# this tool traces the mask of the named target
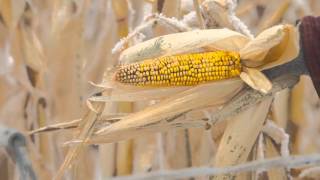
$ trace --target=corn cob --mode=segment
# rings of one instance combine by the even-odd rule
[[[169,56],[152,59],[126,65],[123,65],[119,67],[115,74],[115,80],[121,83],[137,86],[191,86],[207,82],[235,77],[239,75],[241,71],[240,55],[236,52],[218,51],[214,52],[210,52],[200,53]]]

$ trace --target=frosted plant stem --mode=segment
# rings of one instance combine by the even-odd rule
[[[268,119],[265,125],[262,130],[262,131],[268,135],[275,141],[279,144],[281,145],[281,151],[280,149],[281,156],[289,156],[289,135],[285,132],[283,128],[277,126],[273,121],[269,120]]]
[[[240,32],[252,39],[254,38],[254,37],[247,26],[235,15],[235,9],[237,5],[236,1],[234,0],[227,0],[228,14],[228,18],[230,22],[236,31]]]
[[[183,32],[192,30],[189,26],[182,21],[179,20],[174,17],[167,17],[162,14],[154,14],[153,16],[156,20],[160,24],[169,28],[175,31],[179,32]]]
[[[233,174],[243,172],[254,171],[260,169],[283,168],[283,167],[288,168],[296,168],[313,165],[320,165],[320,154],[314,154],[312,155],[298,156],[280,157],[269,159],[253,161],[233,166],[223,167],[222,168],[218,167],[203,167],[187,168],[176,170],[172,170],[156,171],[144,174],[138,174],[130,176],[120,176],[111,179],[114,180],[145,180],[161,178],[170,179],[178,179],[191,177],[202,176],[208,176],[208,175],[212,176],[224,174]]]
[[[159,22],[159,23],[175,30],[175,31],[182,32],[189,31],[192,29],[191,28],[181,21],[180,21],[175,18],[168,18],[161,14],[153,14],[146,17],[144,22],[139,26],[137,27],[130,33],[124,38],[123,38],[118,42],[116,44],[113,48],[112,50],[112,54],[118,53],[122,51],[124,49],[125,45],[129,43],[129,41],[140,34],[141,34],[142,31],[152,26],[155,22]]]
[[[112,50],[112,54],[118,53],[122,51],[124,49],[125,45],[129,43],[129,41],[140,33],[145,29],[152,26],[154,24],[155,20],[156,19],[152,19],[150,20],[145,22],[136,28],[130,33],[129,33],[127,37],[123,38],[118,42],[116,44],[113,48]]]
[[[281,145],[281,149],[280,152],[281,156],[289,156],[289,136],[284,130],[284,129],[278,126],[273,121],[269,120],[267,120],[265,125],[262,130],[262,131],[268,135],[276,142]],[[290,174],[290,169],[287,168],[286,171],[287,171],[288,179],[291,180],[292,178]]]

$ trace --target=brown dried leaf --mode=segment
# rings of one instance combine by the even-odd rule
[[[100,117],[101,114],[96,114],[96,113],[92,111],[88,111],[86,115],[83,119],[81,126],[80,124],[81,129],[77,136],[76,135],[77,138],[82,140],[83,142],[74,146],[70,147],[66,156],[56,175],[54,179],[62,179],[63,176],[65,171],[71,166],[73,162],[83,149],[84,142],[86,142],[91,135],[94,129],[94,126],[96,122]],[[97,109],[99,113],[101,113],[104,107],[104,103],[97,104],[96,102],[96,109]]]

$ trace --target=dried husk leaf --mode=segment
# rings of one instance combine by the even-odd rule
[[[252,88],[258,90],[259,89],[255,84],[251,78],[247,73],[243,72],[241,72],[240,77],[244,82]]]
[[[276,45],[280,43],[284,35],[282,31],[278,28],[279,27],[275,27],[268,29],[260,34],[253,40],[246,44],[240,51],[241,57],[244,60],[258,61],[259,62],[263,60],[267,54],[269,50],[270,49]]]
[[[120,130],[105,134],[100,135],[102,134],[92,136],[90,140],[85,142],[87,144],[101,144],[119,141],[137,137],[154,135],[154,133],[159,132],[164,132],[175,129],[197,128],[204,128],[206,124],[206,121],[200,120],[194,120],[186,119],[186,117],[182,115],[181,117],[177,117],[177,119],[172,123],[167,123],[163,121],[159,123],[150,124],[145,126],[146,127],[139,127],[128,129],[120,129]],[[78,139],[74,139],[66,142],[65,145],[75,145],[83,142],[84,141]],[[96,130],[100,130],[102,128],[100,128]]]
[[[171,34],[154,38],[150,40],[140,43],[125,50],[121,53],[120,58],[120,62],[125,63],[131,63],[142,60],[147,59],[178,54],[186,53],[206,46],[211,48],[232,51],[238,51],[249,41],[247,37],[237,32],[226,29],[210,29],[208,30],[198,30],[187,32]]]
[[[240,77],[244,82],[245,82],[251,87],[263,93],[267,93],[271,90],[272,86],[272,84],[266,76],[261,72],[253,68],[244,68],[244,72],[241,72]]]
[[[89,98],[89,100],[94,101],[102,101],[106,102],[113,101],[138,101],[153,100],[165,98],[173,94],[175,94],[192,88],[193,87],[189,87],[185,86],[187,87],[173,87],[175,88],[169,87],[163,87],[155,89],[156,88],[136,88],[132,87],[124,88],[120,88],[108,89],[103,92],[102,96],[97,96]]]
[[[103,103],[98,104],[98,103],[93,104],[99,113],[99,114],[96,114],[96,113],[92,111],[88,111],[84,118],[82,122],[82,124],[80,124],[81,128],[80,132],[77,134],[77,138],[78,138],[84,141],[83,142],[75,146],[70,147],[66,156],[56,175],[55,174],[55,179],[61,179],[63,176],[65,171],[71,166],[74,161],[79,155],[83,149],[83,145],[84,143],[91,135],[92,134],[94,125],[99,118],[100,118],[100,114],[102,111],[104,107]]]
[[[155,105],[133,114],[117,123],[113,124],[113,127],[109,127],[108,131],[112,129],[117,129],[123,126],[127,128],[131,126],[136,127],[146,125],[146,119],[150,123],[154,123],[154,120],[162,119],[197,108],[209,105],[213,103],[218,104],[223,101],[225,97],[230,97],[230,95],[241,88],[242,83],[238,79],[234,79],[229,81],[223,81],[216,83],[206,84],[192,88],[188,90],[184,91],[166,99],[159,103]]]
[[[259,34],[257,37],[243,47],[240,51],[240,56],[243,60],[243,62],[246,66],[258,68],[260,70],[268,69],[288,62],[294,59],[298,55],[299,51],[299,38],[297,29],[291,25],[279,25],[268,29]]]
[[[159,131],[164,131],[175,125],[166,121],[175,116],[189,111],[195,109],[212,105],[220,105],[224,103],[233,96],[241,89],[243,84],[241,80],[237,78],[226,81],[223,81],[207,84],[200,85],[172,96],[154,105],[132,114],[113,124],[98,131],[98,135],[91,138],[92,142],[96,141],[103,142],[113,142],[133,136],[134,132],[137,134],[142,134],[146,131],[150,131],[154,132]],[[182,127],[190,125],[187,123],[185,124],[181,124]],[[195,124],[200,123],[196,121]],[[203,125],[203,123],[199,125]]]
[[[220,143],[214,162],[214,166],[219,167],[228,166],[245,162],[246,161],[255,141],[261,130],[264,122],[269,111],[270,106],[272,101],[272,97],[270,97],[255,106],[252,107],[238,115],[231,121],[229,121],[223,136]],[[220,179],[228,179],[234,176],[229,174],[214,177],[215,180]],[[250,123],[250,126],[247,124]]]

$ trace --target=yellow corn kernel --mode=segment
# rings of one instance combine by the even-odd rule
[[[206,82],[231,78],[239,76],[242,68],[239,54],[235,52],[219,51],[213,52],[197,53],[195,54],[179,55],[163,57],[143,61],[136,63],[120,66],[116,72],[115,76],[115,80],[121,83],[137,86],[191,86]]]

